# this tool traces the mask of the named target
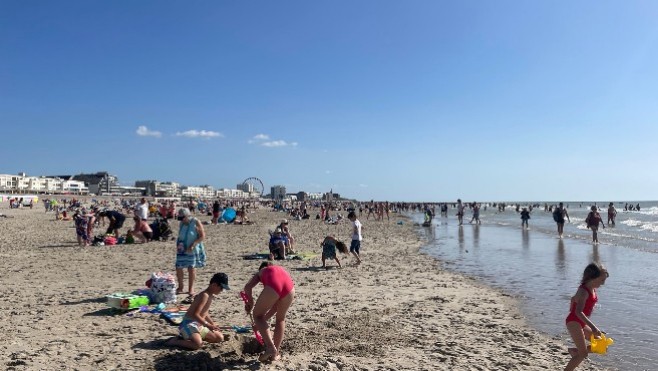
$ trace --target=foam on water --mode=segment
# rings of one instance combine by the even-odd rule
[[[623,224],[629,226],[629,227],[633,227],[641,225],[642,223],[641,221],[633,219],[626,219],[628,220],[621,221],[620,224]]]

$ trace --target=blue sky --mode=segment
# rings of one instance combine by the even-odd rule
[[[607,200],[656,199],[658,118],[658,3],[651,1],[528,2],[524,1],[277,1],[0,1],[0,124],[2,135],[0,173],[57,174],[108,170],[126,184],[138,179],[173,180],[185,184],[233,187],[247,177],[260,177],[267,187],[282,183],[291,191],[334,191],[357,199],[400,200]]]

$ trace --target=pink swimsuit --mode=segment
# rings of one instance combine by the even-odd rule
[[[271,287],[276,292],[280,299],[288,295],[294,288],[294,283],[288,272],[282,266],[270,266],[262,269],[260,272],[260,280],[263,285],[267,287]]]

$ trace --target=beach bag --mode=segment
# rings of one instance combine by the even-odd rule
[[[116,245],[117,243],[117,239],[115,237],[107,236],[109,237],[105,237],[104,242],[105,245]]]
[[[156,304],[163,303],[169,304],[170,303],[176,303],[176,280],[173,274],[160,272],[156,273],[152,273],[150,278],[146,284],[149,288],[148,296],[151,302]]]

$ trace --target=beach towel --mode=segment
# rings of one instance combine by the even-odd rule
[[[163,310],[160,316],[162,318],[171,325],[178,326],[182,321],[187,311],[188,307],[176,307]]]

